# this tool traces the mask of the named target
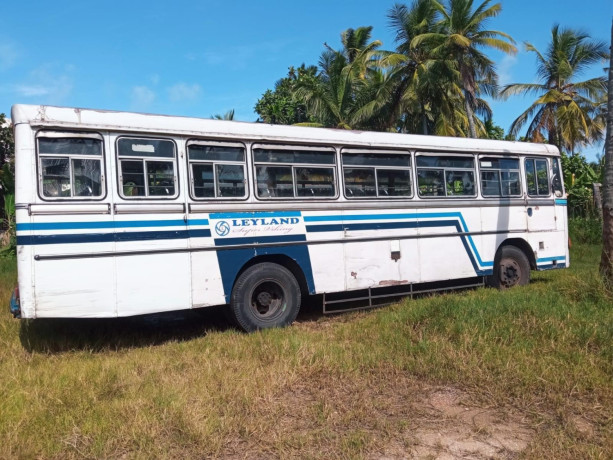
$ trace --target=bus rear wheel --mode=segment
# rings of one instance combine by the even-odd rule
[[[283,327],[289,325],[295,320],[300,308],[301,298],[300,287],[292,273],[283,266],[273,263],[265,262],[247,268],[238,278],[232,291],[230,307],[231,313],[238,326],[247,332],[276,327]]]
[[[505,246],[501,248],[499,256],[494,266],[494,272],[489,281],[492,286],[501,289],[505,289],[528,284],[530,280],[530,265],[525,253],[515,246]]]

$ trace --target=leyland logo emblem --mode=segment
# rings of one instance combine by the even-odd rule
[[[224,237],[222,236],[226,236],[230,231],[230,227],[229,224],[225,221],[219,221],[215,226],[215,230],[218,235]]]

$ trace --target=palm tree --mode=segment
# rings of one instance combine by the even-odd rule
[[[320,73],[314,77],[304,78],[296,82],[295,91],[296,98],[304,101],[310,114],[314,116],[318,123],[305,123],[309,125],[327,126],[343,129],[353,129],[363,127],[372,119],[385,103],[386,93],[384,89],[388,80],[380,67],[387,65],[379,58],[383,52],[377,51],[382,42],[376,40],[369,43],[364,42],[370,38],[370,27],[349,29],[341,34],[344,50],[337,51],[326,45],[326,49],[322,54],[319,61]]]
[[[441,18],[438,24],[440,30],[422,34],[412,39],[411,46],[418,47],[423,43],[427,43],[432,48],[432,53],[442,59],[447,59],[453,61],[458,72],[470,135],[472,137],[477,137],[474,112],[479,106],[477,99],[479,91],[491,96],[496,95],[497,83],[497,75],[494,68],[494,64],[480,49],[485,48],[493,48],[503,52],[512,54],[516,52],[513,39],[506,33],[485,28],[486,23],[489,19],[498,15],[502,10],[500,2],[490,6],[491,0],[486,0],[473,10],[473,0],[448,0],[443,4],[436,0],[432,1]],[[488,83],[479,90],[479,81]]]
[[[388,12],[389,25],[395,30],[396,52],[404,56],[404,60],[400,61],[390,74],[397,82],[390,96],[390,100],[387,109],[390,129],[400,118],[403,131],[429,133],[434,118],[429,113],[430,108],[440,106],[431,104],[433,98],[444,93],[441,87],[447,80],[444,74],[444,67],[438,66],[432,57],[430,48],[424,44],[418,47],[412,47],[411,43],[414,38],[422,34],[434,32],[435,28],[436,10],[431,0],[414,0],[410,8],[401,4],[395,4]]]
[[[343,46],[343,50],[341,52],[346,59],[348,63],[354,62],[359,52],[367,47],[371,38],[373,26],[363,26],[356,29],[349,28],[341,33],[341,42]],[[330,48],[326,44],[326,48]]]
[[[212,119],[221,120],[227,120],[231,121],[235,119],[234,118],[235,113],[234,109],[232,109],[223,114],[224,115],[218,114],[212,115],[211,117]]]
[[[537,94],[539,98],[511,124],[510,133],[516,135],[527,122],[526,138],[536,142],[547,141],[572,153],[576,145],[588,143],[601,136],[604,128],[602,117],[596,116],[605,94],[606,80],[604,76],[581,81],[575,81],[578,75],[589,66],[608,56],[607,48],[604,42],[591,40],[586,33],[564,28],[554,25],[551,32],[551,41],[545,54],[540,53],[530,42],[525,44],[526,49],[537,56],[537,72],[540,82],[507,85],[500,94],[506,97],[516,94]]]
[[[605,168],[603,186],[603,247],[601,257],[600,272],[604,279],[605,284],[610,291],[613,291],[613,25],[612,23],[611,34],[611,51],[609,59],[608,80],[608,100],[606,120],[605,157]]]

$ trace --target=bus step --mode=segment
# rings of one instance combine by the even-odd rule
[[[455,290],[476,288],[485,286],[485,277],[474,277],[465,279],[440,282],[417,283],[388,287],[378,287],[352,291],[328,294],[323,293],[323,314],[327,315],[376,308],[392,304],[408,297],[421,296],[434,293]]]

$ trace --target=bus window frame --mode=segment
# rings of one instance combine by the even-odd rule
[[[256,200],[265,202],[286,200],[291,202],[322,200],[327,201],[337,200],[340,195],[339,187],[338,162],[338,150],[332,146],[326,145],[319,146],[311,144],[307,145],[301,144],[290,144],[252,143],[250,146],[250,158],[252,167],[254,196]],[[332,169],[333,177],[333,184],[335,188],[335,194],[332,196],[297,196],[297,191],[296,168],[305,168],[303,167],[322,168]],[[290,167],[292,176],[292,188],[293,196],[260,196],[258,193],[257,166],[267,166]],[[255,162],[255,149],[271,150],[277,150],[281,151],[286,150],[307,151],[330,151],[334,159],[333,164],[313,163],[262,162]]]
[[[551,166],[548,157],[541,157],[525,156],[523,162],[524,170],[524,174],[526,179],[525,183],[526,187],[526,193],[528,197],[533,198],[539,198],[544,199],[552,197],[552,186],[550,178],[551,170]],[[538,194],[539,189],[538,182],[538,176],[536,168],[536,161],[544,161],[546,164],[546,174],[548,185],[548,194],[544,195]],[[527,175],[526,164],[529,160],[533,162],[534,166],[535,176],[535,182],[537,194],[535,195],[529,193],[529,187]]]
[[[489,154],[479,154],[477,157],[477,161],[479,182],[480,196],[485,199],[503,199],[522,198],[524,195],[523,189],[524,182],[522,179],[522,158],[518,155],[515,156],[511,155]],[[514,159],[518,161],[518,167],[517,171],[519,174],[519,194],[515,195],[485,195],[483,192],[483,188],[481,182],[481,171],[490,171],[495,170],[499,172],[503,171],[499,169],[481,169],[481,160],[484,158]],[[499,179],[501,180],[500,185],[502,188],[502,179],[499,173]]]
[[[416,184],[418,198],[427,200],[432,199],[436,200],[447,199],[461,200],[462,199],[475,199],[479,197],[480,191],[480,181],[478,175],[478,171],[476,163],[478,155],[476,153],[456,152],[450,152],[416,151],[414,155],[415,180]],[[472,171],[474,175],[474,183],[473,181],[474,194],[470,195],[448,195],[447,190],[446,173],[447,169],[454,171]],[[443,174],[445,195],[434,196],[426,195],[421,195],[419,185],[419,169],[432,170],[443,170]],[[429,167],[419,166],[417,164],[419,156],[424,157],[463,157],[472,159],[473,169],[465,168]]]
[[[35,144],[37,195],[40,200],[46,202],[59,202],[72,203],[81,201],[94,202],[104,201],[108,195],[106,179],[107,175],[106,160],[105,137],[101,132],[95,131],[63,131],[55,129],[42,129],[35,132],[34,137]],[[39,150],[39,144],[38,140],[40,137],[55,138],[87,138],[100,140],[102,148],[100,159],[101,165],[101,185],[102,195],[97,197],[77,196],[64,197],[58,196],[57,198],[46,196],[43,193],[41,154]],[[43,157],[56,158],[63,155],[42,154]],[[98,157],[87,155],[83,157],[76,156],[78,158],[93,159]],[[62,156],[72,162],[73,156],[66,154]],[[71,165],[71,189],[72,191],[73,173]]]
[[[169,201],[178,199],[180,195],[180,178],[178,156],[178,147],[175,139],[167,137],[145,136],[137,134],[123,134],[116,137],[114,142],[117,180],[116,181],[117,185],[118,197],[124,200],[132,201],[139,200],[144,200],[151,201],[160,200]],[[172,162],[174,175],[175,193],[171,196],[158,195],[152,196],[147,194],[134,196],[126,196],[123,192],[123,173],[119,151],[119,142],[121,139],[170,141],[174,148],[174,155],[171,161],[162,157],[139,155],[134,155],[133,160],[129,157],[123,156],[121,158],[131,161],[139,160],[143,162],[143,167],[144,187],[147,192],[149,188],[145,161],[151,161]]]
[[[196,202],[221,201],[243,202],[249,200],[251,195],[250,191],[248,171],[248,161],[249,150],[245,142],[237,141],[227,141],[211,140],[199,138],[188,138],[185,143],[185,156],[187,169],[189,188],[189,198]],[[216,190],[217,182],[215,171],[216,164],[238,165],[242,163],[238,162],[227,161],[220,161],[196,160],[190,161],[189,156],[189,145],[219,146],[220,147],[236,147],[241,146],[244,150],[244,158],[242,164],[243,168],[245,195],[242,197],[196,197],[194,186],[195,188],[192,166],[194,164],[208,164],[213,165],[214,191]]]
[[[415,182],[414,160],[413,153],[409,150],[393,150],[376,148],[372,149],[344,147],[340,149],[340,160],[339,165],[342,182],[343,197],[348,200],[377,200],[381,199],[388,200],[409,200],[414,199],[416,195],[415,191],[416,181]],[[363,155],[374,154],[408,156],[409,160],[409,166],[405,167],[392,167],[368,165],[347,165],[347,169],[359,169],[374,170],[375,188],[375,194],[370,196],[357,197],[353,196],[348,196],[344,170],[345,166],[343,162],[343,153],[352,154],[365,154]],[[377,172],[379,169],[386,170],[391,170],[400,169],[409,171],[410,191],[410,195],[406,196],[401,195],[391,196],[387,196],[379,195],[379,188]]]

